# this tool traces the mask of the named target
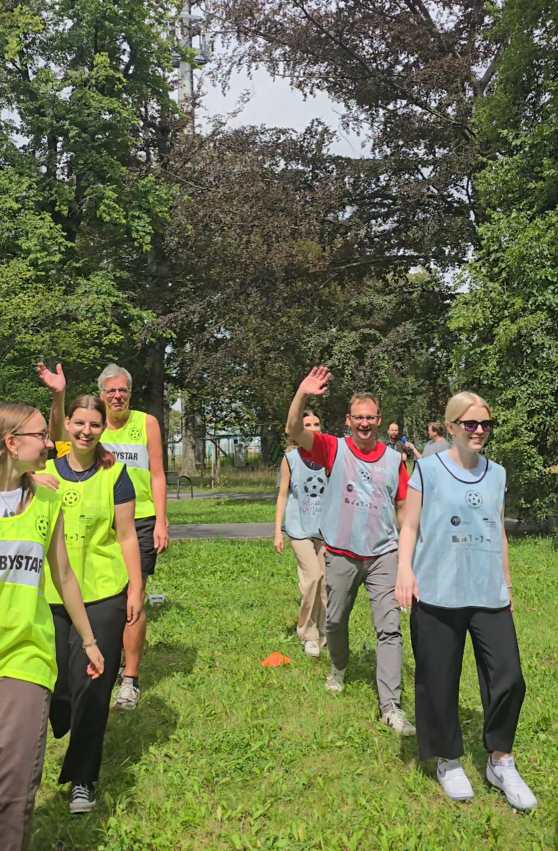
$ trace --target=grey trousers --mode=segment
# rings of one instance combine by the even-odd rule
[[[42,686],[22,680],[0,677],[0,846],[3,851],[22,851],[27,848],[30,837],[31,825],[36,793],[41,780],[46,743],[50,698],[50,691]]]
[[[349,640],[348,623],[360,585],[364,584],[369,597],[375,629],[377,634],[377,686],[380,705],[382,712],[390,708],[392,701],[399,705],[401,688],[402,638],[400,628],[400,611],[395,596],[395,588],[398,562],[397,550],[378,557],[362,560],[325,551],[327,593],[326,632],[328,649],[334,666],[342,671],[347,667],[349,658]]]

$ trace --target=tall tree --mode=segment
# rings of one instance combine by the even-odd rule
[[[332,425],[341,425],[347,399],[356,388],[372,389],[387,397],[397,382],[407,412],[418,414],[417,399],[438,410],[438,396],[446,391],[448,335],[444,327],[451,292],[436,275],[373,272],[374,238],[366,210],[352,204],[356,163],[331,154],[332,132],[316,121],[303,132],[249,127],[231,131],[218,126],[206,137],[187,135],[173,165],[184,186],[185,197],[177,198],[169,247],[175,259],[176,309],[164,322],[173,330],[177,381],[187,388],[192,410],[201,410],[221,427],[228,425],[280,436],[294,388],[312,363],[321,360],[331,364],[335,373],[335,391],[328,404]]]
[[[507,0],[493,36],[508,45],[499,62],[497,79],[475,115],[475,128],[484,141],[485,167],[478,180],[479,194],[488,211],[487,221],[480,227],[481,250],[467,271],[467,289],[456,300],[452,323],[460,338],[455,354],[455,368],[460,382],[484,394],[494,405],[498,425],[489,451],[508,468],[508,497],[518,511],[542,518],[555,514],[558,496],[558,429],[555,421],[558,404],[558,183],[558,59],[555,48],[558,35],[558,3],[527,0]]]
[[[92,319],[100,323],[110,296],[112,321],[121,328],[118,347],[114,337],[98,346],[97,360],[117,355],[134,366],[136,360],[150,366],[143,388],[149,409],[163,421],[164,358],[165,344],[160,337],[146,336],[138,347],[130,310],[144,311],[144,321],[168,308],[169,268],[160,250],[162,233],[168,221],[173,194],[164,173],[175,106],[170,98],[171,44],[166,36],[168,17],[175,4],[151,0],[33,0],[20,5],[4,0],[0,13],[0,108],[4,111],[0,126],[2,167],[12,169],[33,183],[37,215],[47,214],[56,229],[60,277],[56,278],[58,302],[69,307],[84,297],[84,289],[98,297],[87,316],[82,312],[83,349],[79,349],[63,334],[52,340],[50,353],[66,361],[72,378],[87,379],[85,352]]]
[[[212,4],[214,32],[225,46],[215,70],[225,86],[233,68],[264,66],[273,76],[284,76],[306,96],[322,90],[345,107],[344,124],[362,134],[371,146],[370,158],[361,163],[363,177],[359,203],[367,205],[377,233],[377,246],[386,258],[406,255],[411,262],[448,264],[462,261],[475,237],[474,220],[477,211],[471,179],[477,168],[477,147],[471,117],[474,101],[482,97],[494,74],[500,41],[484,38],[493,21],[494,5],[483,0],[349,0],[333,3],[328,0],[217,0]]]

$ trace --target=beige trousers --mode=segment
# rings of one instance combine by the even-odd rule
[[[326,612],[326,601],[325,562],[324,558],[325,546],[321,539],[314,538],[301,540],[289,538],[296,557],[299,580],[299,587],[302,598],[299,613],[297,628],[297,633],[302,641],[317,641],[320,647],[324,646],[326,642],[325,630]]]
[[[21,851],[27,848],[29,842],[35,798],[41,780],[46,742],[51,691],[41,686],[22,680],[0,677],[0,848],[4,851]]]

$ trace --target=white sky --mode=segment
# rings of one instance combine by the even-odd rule
[[[265,70],[257,69],[250,80],[245,72],[235,73],[231,80],[230,90],[224,96],[219,88],[212,85],[206,74],[201,81],[205,95],[203,103],[208,116],[226,114],[234,109],[242,92],[248,90],[251,94],[251,99],[239,116],[231,122],[231,126],[254,125],[266,125],[270,127],[290,127],[300,132],[315,118],[320,118],[339,134],[339,140],[334,146],[334,152],[347,156],[358,157],[362,155],[361,140],[354,134],[347,135],[340,127],[340,117],[343,110],[342,106],[333,102],[325,93],[319,93],[314,97],[304,100],[301,93],[291,88],[286,80],[280,78],[273,80]],[[197,71],[195,75],[197,84],[200,76]],[[203,118],[200,110],[198,118]]]

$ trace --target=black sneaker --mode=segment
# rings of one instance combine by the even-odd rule
[[[72,782],[71,787],[69,808],[71,813],[81,813],[90,812],[96,805],[95,792],[93,784],[84,784],[77,782]]]

